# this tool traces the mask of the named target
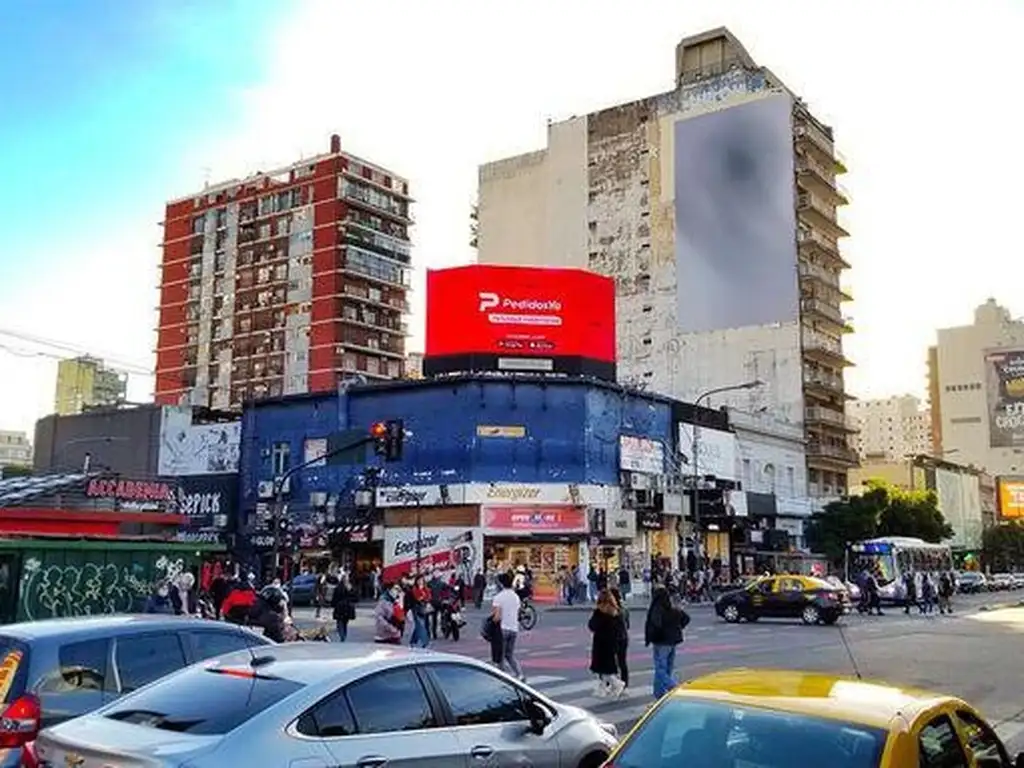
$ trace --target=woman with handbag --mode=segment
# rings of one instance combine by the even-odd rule
[[[355,605],[358,598],[352,587],[348,574],[342,574],[340,580],[333,593],[331,603],[333,610],[333,614],[340,642],[347,640],[347,630],[349,622],[355,618]]]

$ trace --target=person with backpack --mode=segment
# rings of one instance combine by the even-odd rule
[[[677,646],[683,642],[683,631],[690,622],[690,618],[677,595],[671,595],[668,589],[659,585],[655,589],[646,618],[645,627],[645,646],[652,647],[654,668],[653,693],[656,698],[660,698],[678,685],[675,676],[674,669]]]

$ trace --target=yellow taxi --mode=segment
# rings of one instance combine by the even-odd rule
[[[604,765],[612,768],[1024,768],[1024,752],[1012,758],[994,730],[974,707],[956,697],[832,676],[794,671],[739,669],[719,672],[684,683],[664,696],[630,731]]]
[[[718,597],[715,603],[715,610],[718,616],[731,623],[742,620],[755,621],[762,617],[773,618],[800,618],[807,624],[833,624],[851,608],[847,591],[819,578],[800,575],[763,576],[741,588],[725,592]]]

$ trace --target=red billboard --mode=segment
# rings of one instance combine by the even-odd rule
[[[424,373],[428,375],[454,372],[495,371],[589,375],[614,380],[616,353],[614,280],[579,269],[478,265],[427,271],[427,313]]]

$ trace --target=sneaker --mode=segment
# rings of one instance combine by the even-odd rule
[[[595,684],[595,687],[592,695],[599,698],[604,697],[608,695],[609,689],[606,683],[600,681]]]
[[[623,684],[621,680],[615,679],[609,682],[609,696],[615,698],[619,697],[625,689],[626,686]]]

